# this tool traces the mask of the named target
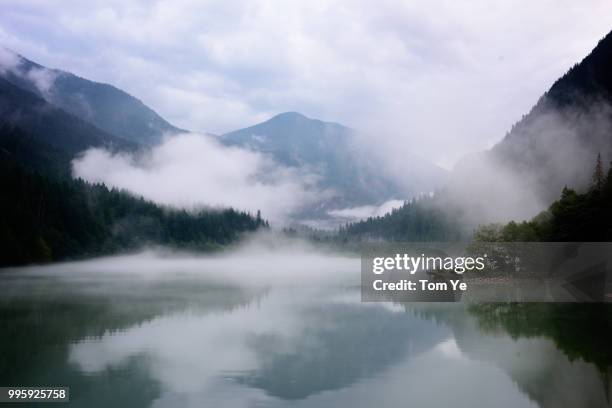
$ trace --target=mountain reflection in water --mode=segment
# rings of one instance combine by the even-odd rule
[[[204,261],[176,270],[150,276],[130,272],[128,265],[122,273],[91,273],[87,261],[64,270],[42,268],[8,271],[0,275],[3,296],[0,302],[0,383],[4,385],[70,385],[72,406],[94,407],[121,406],[139,407],[212,406],[394,407],[398,405],[472,407],[610,407],[610,326],[612,309],[604,305],[490,305],[361,303],[357,277],[321,278],[309,282],[298,277],[293,284],[246,284],[240,280],[223,280],[218,274],[199,273],[212,265]],[[329,268],[353,267],[356,260],[335,260]]]

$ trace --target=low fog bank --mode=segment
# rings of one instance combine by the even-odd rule
[[[224,145],[215,136],[192,133],[166,136],[161,143],[147,150],[134,153],[114,153],[102,148],[90,148],[72,161],[73,176],[94,183],[101,183],[124,190],[161,204],[189,210],[204,208],[232,208],[248,211],[254,214],[258,211],[275,226],[288,226],[298,224],[325,229],[333,229],[344,223],[387,213],[426,188],[441,185],[445,174],[432,174],[431,165],[411,161],[410,178],[389,173],[383,159],[373,157],[353,144],[361,144],[356,137],[348,146],[341,144],[331,145],[317,157],[310,157],[307,150],[300,153],[313,162],[322,161],[320,166],[311,166],[308,162],[291,165],[279,160],[272,154],[267,154],[245,147]],[[328,163],[327,154],[337,158]]]
[[[189,279],[202,279],[210,283],[255,286],[281,286],[329,284],[359,285],[360,262],[358,257],[342,254],[318,247],[298,238],[290,238],[271,232],[260,232],[249,236],[239,243],[220,252],[205,254],[174,250],[166,247],[145,248],[132,254],[95,258],[89,260],[57,263],[48,265],[6,268],[3,272],[20,276],[47,277],[71,280],[88,280],[122,279],[157,280],[182,278]]]
[[[329,214],[336,218],[345,222],[350,222],[371,217],[375,217],[382,216],[390,212],[394,209],[401,207],[404,203],[404,201],[393,199],[395,200],[389,200],[378,206],[373,205],[369,205],[345,208],[329,211]]]
[[[460,222],[467,227],[474,227],[480,224],[496,222],[505,222],[529,219],[545,209],[549,203],[540,194],[540,187],[530,176],[524,177],[499,162],[488,152],[471,154],[458,164],[449,184],[438,197],[440,202],[440,208],[450,211],[455,216],[454,210],[458,211],[461,218]]]
[[[162,143],[146,151],[137,153],[114,153],[98,148],[89,149],[73,161],[73,175],[93,183],[103,183],[109,186],[127,190],[155,202],[176,207],[190,209],[206,207],[213,208],[231,207],[255,213],[261,209],[263,217],[275,223],[282,223],[299,210],[325,197],[325,193],[315,188],[315,175],[302,173],[296,169],[280,166],[264,155],[246,149],[222,146],[213,136],[191,133],[166,137]]]
[[[442,195],[449,206],[458,205],[462,210],[465,223],[469,225],[530,219],[546,208],[559,197],[565,186],[581,191],[587,189],[591,183],[597,155],[601,154],[605,169],[612,156],[612,144],[609,139],[612,134],[612,109],[610,105],[600,100],[584,102],[578,106],[560,107],[543,98],[529,115],[525,116],[506,136],[503,140],[488,151],[468,156],[457,164],[450,181]]]
[[[223,146],[215,137],[188,133],[167,138],[149,151],[136,154],[115,154],[99,149],[90,149],[73,161],[73,175],[91,182],[99,182],[127,190],[159,203],[185,208],[212,207],[232,207],[253,212],[262,210],[262,216],[277,226],[300,224],[316,228],[332,229],[341,224],[383,215],[400,206],[408,197],[386,200],[383,196],[378,204],[328,208],[338,193],[329,188],[322,188],[318,183],[320,175],[307,167],[285,167],[264,154],[243,148]],[[564,186],[580,190],[587,188],[591,179],[597,153],[601,153],[604,163],[612,159],[612,107],[602,100],[581,101],[569,106],[559,106],[544,97],[529,114],[516,124],[503,140],[488,151],[467,156],[457,164],[446,187],[442,188],[438,203],[468,228],[484,223],[531,219],[559,197]],[[380,179],[388,178],[391,164],[378,166]],[[324,218],[303,218],[304,214],[314,215],[313,211],[322,211]],[[371,167],[380,159],[364,156],[365,163]],[[405,182],[412,180],[415,174],[401,172]],[[374,178],[370,177],[371,191],[379,191]],[[356,173],[352,182],[359,186],[364,183]]]
[[[405,201],[395,199],[391,199],[379,205],[368,205],[356,206],[334,209],[326,211],[325,217],[314,219],[300,220],[286,227],[299,231],[305,228],[306,230],[311,229],[317,230],[319,234],[332,234],[338,230],[339,226],[367,219],[373,217],[380,217],[391,212],[395,209],[402,207]]]

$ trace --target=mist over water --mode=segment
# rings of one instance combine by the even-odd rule
[[[612,307],[606,243],[612,231],[612,1],[447,0],[413,1],[314,0],[238,2],[1,0],[0,9],[0,213],[0,279],[0,392],[17,389],[21,397],[34,397],[24,387],[69,387],[70,408],[276,408],[441,408],[612,408]],[[490,225],[533,219],[529,224]]]
[[[253,287],[317,285],[326,284],[359,284],[360,262],[358,257],[335,253],[328,249],[318,248],[305,241],[297,239],[281,239],[274,233],[261,232],[250,236],[239,243],[223,251],[207,254],[179,251],[162,247],[146,248],[132,254],[104,257],[81,261],[58,263],[47,265],[5,269],[5,274],[60,279],[104,280],[109,279],[142,279],[146,281],[181,279],[194,279],[202,281]]]
[[[361,303],[359,287],[359,260],[294,241],[280,242],[264,236],[217,255],[198,255],[159,248],[117,257],[5,270],[0,275],[3,292],[0,308],[10,329],[0,342],[0,354],[24,356],[16,367],[7,360],[0,360],[0,382],[71,385],[71,406],[106,407],[119,401],[132,407],[261,406],[320,406],[392,407],[407,403],[419,406],[598,407],[605,403],[605,386],[595,365],[580,359],[570,359],[549,337],[512,337],[503,330],[484,331],[479,316],[459,304],[427,304]],[[432,383],[445,392],[432,392]]]

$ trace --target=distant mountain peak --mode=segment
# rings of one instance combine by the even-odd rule
[[[325,121],[318,119],[309,117],[299,112],[293,111],[289,111],[287,112],[283,112],[276,115],[264,122],[259,125],[261,125],[269,122],[274,123],[280,122],[294,124],[311,124],[317,126],[331,126],[344,129],[350,130],[351,129],[339,123],[333,122]]]
[[[311,120],[313,119],[309,118],[302,114],[298,112],[294,111],[289,111],[287,112],[283,112],[276,115],[271,118],[270,120],[279,119],[302,119]]]
[[[411,175],[413,179],[409,188],[383,172],[377,164],[358,145],[355,130],[337,123],[309,118],[299,112],[283,112],[261,123],[219,136],[222,143],[231,146],[238,146],[265,154],[284,166],[293,167],[317,180],[317,187],[322,191],[333,193],[332,197],[328,197],[298,216],[304,219],[311,217],[330,217],[329,211],[366,205],[379,205],[393,198],[408,198],[421,191],[432,191],[440,185],[447,174],[426,161],[411,159],[415,164],[419,162],[419,167]]]

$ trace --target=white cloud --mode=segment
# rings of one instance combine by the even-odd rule
[[[10,72],[30,81],[44,97],[48,97],[51,91],[58,74],[58,72],[49,69],[33,67],[28,70],[24,69],[22,64],[23,60],[15,52],[0,45],[0,74]]]
[[[79,75],[115,84],[142,99],[178,126],[194,130],[220,133],[242,127],[280,111],[301,111],[309,116],[346,123],[374,136],[365,142],[371,150],[399,161],[405,151],[412,151],[448,167],[466,152],[482,149],[501,137],[555,80],[590,51],[597,41],[612,28],[612,3],[606,0],[571,1],[487,0],[460,2],[449,0],[380,2],[337,0],[232,2],[183,0],[163,1],[63,1],[5,0],[0,6],[0,41],[46,65],[73,70]]]
[[[354,221],[373,217],[382,216],[390,212],[394,209],[402,206],[404,202],[400,200],[390,200],[378,206],[368,205],[341,209],[329,211],[328,214],[336,218],[343,219],[347,221]]]
[[[54,71],[44,68],[34,68],[29,70],[25,75],[34,85],[45,98],[48,97],[50,92],[52,92],[52,88],[57,77],[58,73]]]
[[[12,51],[0,45],[0,73],[5,73],[8,71],[12,71],[18,67],[21,61],[18,55]]]
[[[161,144],[144,153],[136,155],[122,153],[114,154],[100,148],[90,149],[73,161],[73,175],[92,182],[102,182],[108,185],[127,190],[159,203],[190,209],[202,207],[231,207],[241,210],[248,210],[253,213],[261,209],[263,217],[274,222],[284,222],[295,212],[324,196],[313,187],[316,180],[313,176],[280,166],[260,154],[242,149],[222,146],[213,137],[195,134],[182,134],[167,139]]]

